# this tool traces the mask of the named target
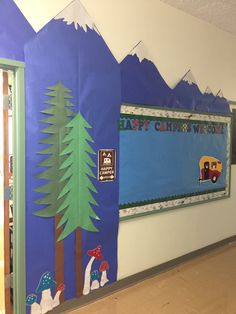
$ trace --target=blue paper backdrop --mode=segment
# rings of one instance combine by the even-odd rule
[[[34,292],[41,274],[48,270],[54,273],[55,257],[54,228],[54,219],[37,217],[32,214],[41,207],[33,202],[41,196],[34,189],[44,184],[43,180],[34,178],[34,175],[44,170],[36,166],[44,158],[36,153],[47,146],[38,143],[43,136],[40,130],[47,126],[40,121],[44,116],[40,112],[45,106],[47,88],[54,85],[59,81],[72,90],[73,97],[70,101],[75,105],[74,111],[80,111],[92,127],[91,134],[94,140],[93,148],[96,153],[99,149],[110,148],[115,149],[119,154],[119,133],[117,127],[117,122],[119,118],[121,98],[120,89],[120,73],[118,65],[102,38],[95,31],[89,29],[86,33],[80,26],[77,31],[73,25],[67,25],[61,20],[52,20],[48,25],[44,27],[34,39],[26,45],[25,51],[26,73],[26,168],[26,244],[27,294]],[[93,183],[98,191],[96,198],[98,205],[95,209],[101,221],[97,222],[99,233],[83,232],[83,272],[89,258],[86,253],[88,249],[92,249],[101,243],[104,258],[110,263],[109,276],[110,282],[116,281],[117,272],[117,249],[118,213],[118,177],[114,182],[100,183],[95,179]],[[76,297],[75,259],[75,233],[64,239],[65,255],[64,267],[65,275],[65,299]],[[94,267],[99,269],[99,265],[95,262]],[[97,156],[94,156],[94,161],[97,165]]]
[[[77,31],[73,24],[67,25],[61,20],[53,20],[36,35],[30,25],[12,0],[0,0],[0,58],[7,58],[26,62],[26,232],[26,258],[27,294],[34,293],[40,276],[46,271],[54,273],[55,261],[54,219],[39,218],[32,214],[42,207],[33,202],[41,196],[35,189],[46,182],[40,179],[36,179],[35,175],[44,169],[36,166],[44,158],[38,152],[47,146],[38,143],[45,136],[39,131],[47,126],[40,121],[44,116],[39,112],[47,107],[45,103],[47,88],[61,82],[70,89],[75,112],[80,111],[93,128],[91,134],[95,142],[93,148],[96,152],[100,149],[108,148],[115,149],[119,157],[119,135],[117,124],[119,118],[121,101],[131,103],[174,108],[182,108],[187,110],[229,114],[229,107],[226,99],[212,94],[202,94],[196,84],[191,84],[182,80],[173,90],[168,86],[153,63],[145,58],[141,63],[137,56],[128,55],[119,66],[102,38],[93,30],[84,31],[80,26]],[[223,161],[223,167],[226,162],[222,153],[225,147],[225,136],[218,137],[211,135],[175,134],[174,144],[171,134],[163,133],[158,135],[154,132],[149,133],[121,132],[120,202],[125,203],[155,197],[158,189],[158,196],[168,195],[168,188],[162,188],[169,185],[168,179],[174,172],[176,179],[173,185],[176,193],[183,189],[190,192],[190,186],[202,190],[207,189],[210,182],[200,186],[195,182],[199,174],[198,160],[202,154],[214,155]],[[96,199],[99,205],[95,209],[101,220],[97,225],[100,233],[83,232],[83,269],[88,261],[87,250],[101,244],[104,256],[110,263],[109,278],[111,282],[116,281],[117,272],[117,244],[119,189],[119,172],[116,181],[111,183],[99,183],[95,179],[93,183],[98,191]],[[64,265],[66,289],[65,294],[66,300],[75,297],[76,284],[75,279],[75,233],[64,240],[64,250],[65,256]],[[173,147],[176,154],[175,163],[164,169],[160,167],[164,158],[173,158]],[[181,154],[192,141],[196,142],[196,146],[185,154]],[[218,187],[224,186],[226,177],[222,176],[217,183]],[[141,190],[138,181],[150,188],[145,193]],[[148,160],[145,150],[153,158]],[[185,177],[180,184],[179,176]],[[94,268],[98,268],[99,264],[95,261]],[[119,169],[119,161],[117,157],[117,169]],[[212,144],[209,152],[208,143]],[[94,162],[97,163],[97,159],[94,155]],[[200,147],[204,137],[204,145]],[[222,150],[218,151],[220,143]],[[148,168],[142,166],[148,163]],[[188,162],[192,158],[194,162]],[[173,166],[177,164],[182,167]]]
[[[144,59],[141,63],[136,55],[128,55],[120,64],[121,71],[122,93],[122,102],[128,102],[138,104],[149,105],[153,105],[162,107],[181,108],[182,106],[178,99],[170,88],[166,83],[162,77],[154,64],[150,60]]]
[[[32,38],[35,33],[34,31],[21,12],[16,5],[13,0],[0,0],[0,58],[6,58],[15,60],[20,61],[24,61],[24,44]]]
[[[206,112],[224,114],[228,115],[230,112],[229,104],[225,98],[206,93],[202,93],[196,83],[197,82],[189,82],[185,77],[192,73],[189,70],[187,73],[173,89],[170,88],[162,77],[155,65],[152,61],[145,58],[141,61],[136,54],[128,54],[120,64],[121,73],[122,101],[124,103],[132,103],[138,105],[142,105],[155,106],[180,109],[201,112]]]
[[[161,198],[167,198],[180,195],[202,192],[215,189],[224,188],[226,183],[226,158],[227,130],[225,126],[224,134],[207,134],[175,132],[161,132],[155,130],[154,122],[152,120],[148,131],[141,131],[125,130],[120,132],[120,188],[119,201],[121,205],[138,202],[143,202]],[[202,156],[212,156],[222,161],[223,167],[223,173],[215,184],[210,181],[202,183],[198,180],[200,175],[199,162]]]

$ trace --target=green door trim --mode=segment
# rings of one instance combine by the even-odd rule
[[[14,78],[12,87],[13,105],[13,171],[14,175],[13,184],[13,200],[14,206],[13,217],[14,221],[13,242],[13,293],[14,303],[13,308],[15,314],[19,313],[24,314],[25,312],[26,287],[25,254],[25,97],[24,74],[24,63],[6,59],[0,59],[0,68],[13,71]]]

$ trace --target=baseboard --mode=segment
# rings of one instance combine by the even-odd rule
[[[138,283],[139,282],[159,274],[160,273],[168,270],[202,255],[204,255],[214,250],[229,244],[236,241],[236,235],[199,249],[179,257],[169,261],[157,266],[150,268],[146,270],[130,276],[97,290],[93,291],[87,296],[83,296],[78,299],[73,299],[65,302],[49,313],[54,314],[61,314],[70,312],[78,308],[102,298],[103,298],[116,292]]]

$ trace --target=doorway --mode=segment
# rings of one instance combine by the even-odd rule
[[[1,168],[0,172],[1,178],[1,226],[3,238],[1,242],[1,251],[4,253],[1,257],[1,278],[5,278],[0,281],[3,288],[1,295],[1,311],[5,310],[5,312],[11,314],[13,307],[13,287],[11,278],[13,273],[13,228],[14,224],[13,217],[13,199],[12,195],[13,181],[13,156],[12,133],[12,89],[13,71],[0,69],[0,93],[1,105],[0,122],[1,160]]]
[[[4,59],[0,59],[0,159],[0,313],[10,314],[17,313],[24,313],[25,295],[25,168],[24,164],[25,156],[25,134],[24,111],[24,63]]]
[[[209,180],[210,174],[210,169],[209,171],[210,166],[209,162],[205,162],[204,165],[204,180]]]

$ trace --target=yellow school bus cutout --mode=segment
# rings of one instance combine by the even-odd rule
[[[211,156],[204,156],[200,159],[199,163],[200,171],[200,176],[199,181],[201,182],[210,180],[213,182],[211,183],[216,183],[222,172],[222,162],[219,160]]]

